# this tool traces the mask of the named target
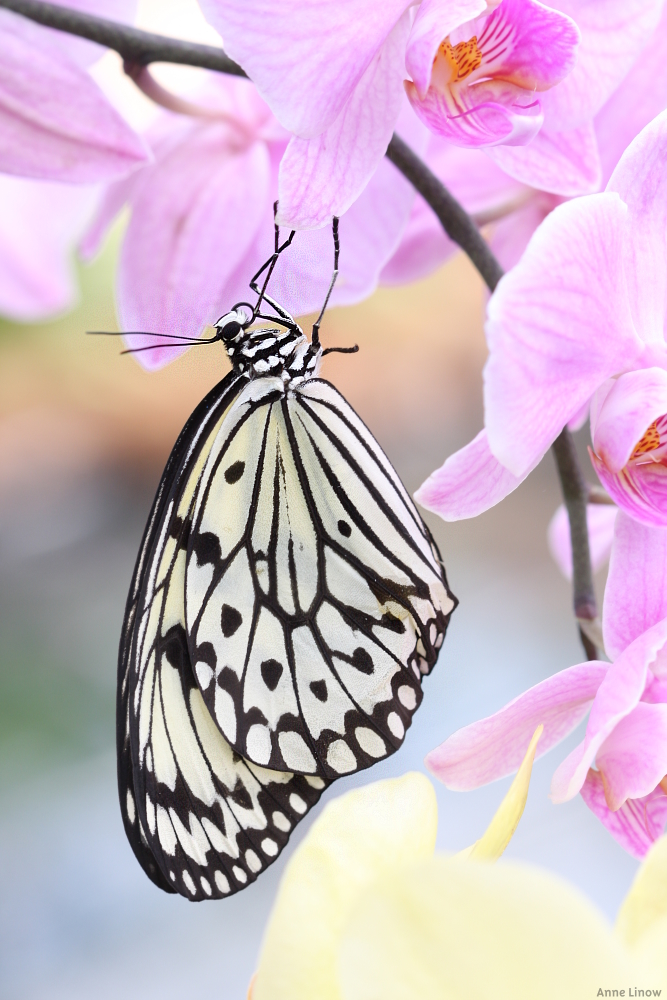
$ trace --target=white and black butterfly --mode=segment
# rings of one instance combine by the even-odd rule
[[[335,388],[317,375],[322,356],[317,319],[310,343],[293,319],[265,293],[274,265],[292,237],[280,247],[276,233],[276,252],[250,284],[259,297],[254,308],[242,303],[218,321],[215,339],[223,342],[234,367],[190,416],[168,460],[144,535],[128,599],[120,647],[117,730],[119,786],[124,825],[135,854],[150,878],[160,887],[193,900],[222,897],[243,888],[279,855],[292,829],[336,777],[367,767],[398,749],[422,699],[421,678],[434,666],[456,600],[449,590],[437,547],[395,471],[365,425]],[[266,318],[278,323],[278,328],[249,327]],[[276,313],[271,318],[260,311],[264,302]]]

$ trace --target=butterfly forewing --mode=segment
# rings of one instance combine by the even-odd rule
[[[205,704],[223,734],[239,754],[263,767],[333,777],[367,766],[398,748],[421,697],[420,678],[434,662],[453,604],[430,536],[386,457],[349,405],[326,381],[309,379],[296,392],[281,391],[279,380],[266,378],[245,387],[219,427],[198,485],[187,558],[186,623],[190,653]]]

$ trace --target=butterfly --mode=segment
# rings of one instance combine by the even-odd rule
[[[334,222],[335,266],[330,288],[310,339],[266,290],[275,264],[295,233],[281,245],[276,227],[275,252],[250,282],[257,304],[239,303],[216,323],[215,336],[225,347],[233,368],[200,403],[183,428],[164,470],[144,533],[128,597],[119,650],[117,717],[118,781],[123,823],[132,849],[149,878],[162,889],[195,900],[221,898],[245,887],[280,854],[294,828],[335,778],[368,767],[399,749],[422,696],[421,679],[434,665],[457,599],[450,592],[438,549],[400,479],[369,430],[333,385],[317,375],[324,351],[318,332],[338,271],[338,221]]]

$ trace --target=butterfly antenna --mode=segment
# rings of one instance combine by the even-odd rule
[[[338,217],[333,217],[332,229],[333,233],[334,249],[334,269],[326,296],[319,315],[312,329],[311,341],[314,347],[318,347],[320,343],[319,336],[319,331],[321,323],[338,276],[338,268],[340,248],[339,235],[339,221]],[[344,350],[345,353],[352,353],[352,350]],[[331,353],[329,351],[324,353]]]

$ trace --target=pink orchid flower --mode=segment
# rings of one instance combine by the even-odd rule
[[[147,151],[141,140],[109,102],[82,65],[98,57],[100,49],[78,39],[73,43],[62,40],[62,34],[42,27],[9,11],[0,10],[0,172],[45,180],[79,184],[106,180],[129,172],[147,159]],[[79,4],[91,11],[109,14],[109,5],[97,3]],[[119,0],[117,13],[121,16],[134,6],[127,0]]]
[[[74,250],[93,214],[98,192],[91,186],[58,184],[0,175],[0,314],[22,322],[35,322],[66,310],[75,302],[78,292],[72,260]]]
[[[406,83],[406,91],[416,113],[430,130],[459,145],[473,148],[500,145],[525,145],[533,140],[544,123],[544,113],[537,93],[548,90],[567,76],[573,68],[580,33],[570,18],[533,0],[503,0],[495,8],[454,29],[444,40],[440,40],[430,70],[424,57],[424,37],[412,38],[406,53],[406,66],[414,81]],[[430,37],[437,42],[439,24],[435,20]]]
[[[486,29],[483,68],[475,65],[474,79],[446,91],[454,103],[469,102],[475,92],[482,101],[467,125],[460,117],[453,123],[450,104],[435,99],[442,89],[441,65],[450,66],[444,53],[451,50],[453,63],[464,51],[450,41],[461,26],[468,24],[473,38],[478,16],[498,6],[498,0],[421,0],[411,21],[409,0],[325,0],[313,8],[299,0],[270,4],[260,0],[202,0],[203,12],[223,36],[228,53],[244,67],[281,123],[292,135],[280,172],[280,221],[298,229],[322,227],[334,214],[342,215],[360,194],[383,157],[399,116],[407,69],[415,86],[409,85],[410,98],[428,124],[470,146],[475,129],[489,141],[516,141],[519,134],[533,136],[541,121],[533,95],[517,104],[518,89],[525,95],[536,86],[550,86],[570,70],[578,33],[570,19],[531,0],[503,0],[500,12]],[[498,31],[503,44],[512,39],[505,55],[496,59],[491,34]],[[536,33],[532,49],[528,32]]]
[[[614,376],[642,369],[667,368],[665,329],[667,306],[667,179],[663,167],[667,153],[667,113],[663,113],[641,132],[622,157],[604,193],[570,201],[554,210],[535,232],[519,264],[503,278],[488,305],[486,331],[490,355],[484,370],[485,428],[468,446],[451,456],[417,491],[417,501],[449,521],[477,515],[501,500],[531,472],[567,423],[578,419],[591,396]],[[621,470],[617,463],[626,447],[629,460],[656,412],[639,428],[646,410],[640,405],[633,417],[631,401],[626,400],[627,428],[610,465],[610,476]],[[657,503],[661,472],[634,472],[632,482],[650,483],[651,503]],[[636,514],[638,507],[627,489],[619,490],[613,495],[617,503]],[[605,433],[605,455],[609,455],[609,433],[618,433],[618,407],[613,422],[603,422],[597,434]],[[633,376],[644,386],[654,375]],[[636,436],[629,447],[626,437],[636,432]]]
[[[289,138],[250,82],[213,73],[197,97],[200,114],[190,100],[192,115],[165,113],[148,132],[154,163],[109,188],[99,213],[81,247],[85,256],[93,255],[114,217],[127,202],[132,212],[120,252],[117,293],[120,324],[123,330],[167,334],[167,338],[127,335],[129,347],[143,349],[135,357],[149,370],[163,366],[188,348],[168,341],[169,334],[197,339],[205,327],[238,302],[249,300],[248,281],[273,252],[273,206],[278,194],[278,168]],[[394,250],[406,225],[415,191],[387,160],[340,223],[340,273],[331,304],[357,302],[375,289],[381,269]],[[294,315],[318,310],[324,300],[333,268],[333,242],[329,228],[298,234],[289,250],[280,258],[269,293]],[[421,130],[404,99],[406,137],[410,137],[411,121]]]
[[[600,480],[612,498],[636,519],[650,525],[667,526],[667,370],[654,367],[625,374],[604,384],[596,393],[591,412],[591,433],[593,448],[589,449],[591,460]]]
[[[496,713],[457,732],[426,757],[427,767],[450,788],[462,790],[474,788],[515,771],[536,726],[541,722],[546,727],[537,749],[540,756],[567,737],[591,710],[583,740],[558,767],[552,779],[551,796],[559,804],[580,793],[586,803],[625,849],[640,858],[662,833],[667,819],[667,586],[667,529],[646,527],[620,511],[616,524],[616,535],[605,596],[603,622],[605,645],[614,662],[591,661],[571,666],[530,689]]]

